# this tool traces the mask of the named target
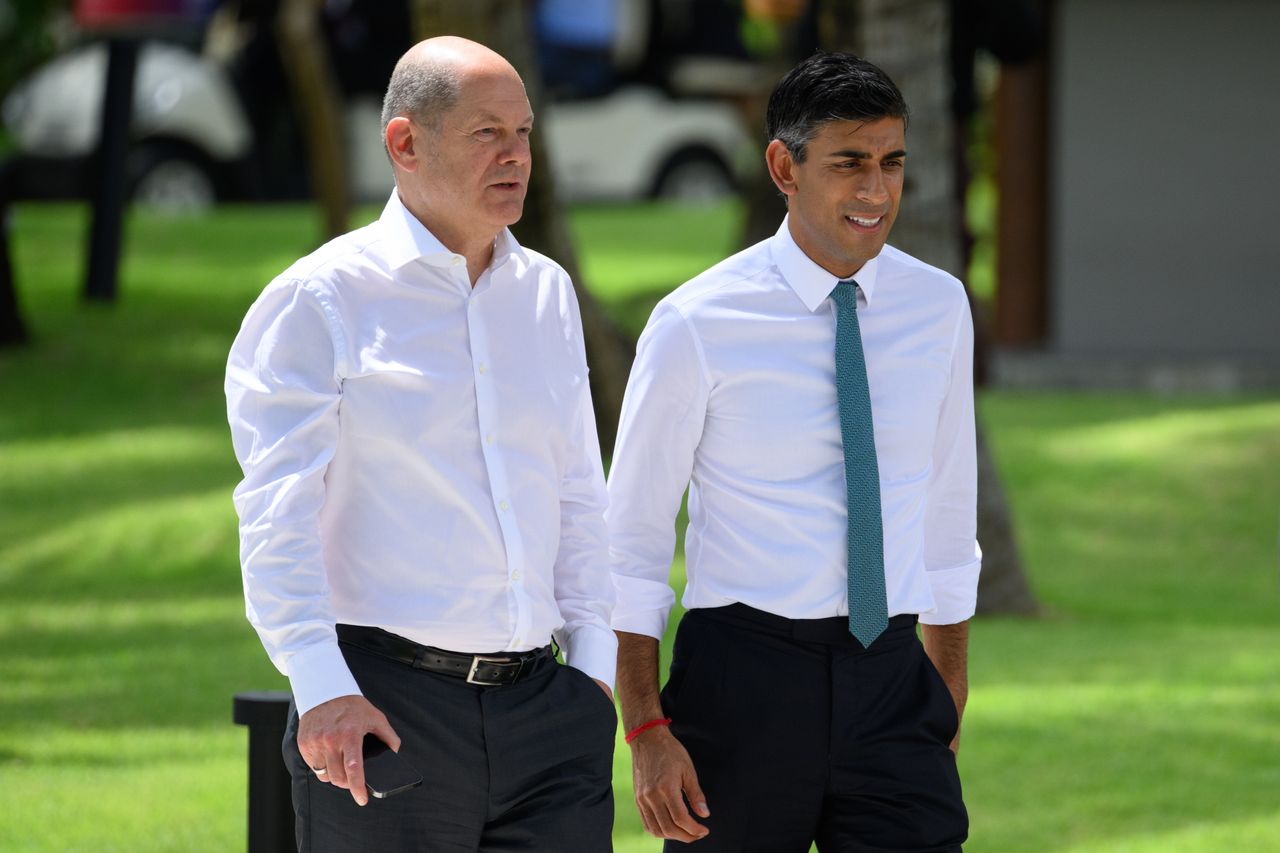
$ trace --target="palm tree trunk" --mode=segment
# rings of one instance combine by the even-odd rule
[[[335,237],[347,231],[350,206],[348,172],[341,99],[319,23],[322,5],[318,0],[283,0],[279,8],[277,26],[280,54],[294,98],[302,116],[307,162],[313,196],[320,205],[326,237]]]

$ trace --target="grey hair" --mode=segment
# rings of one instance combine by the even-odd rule
[[[382,106],[381,121],[384,139],[387,126],[394,117],[405,116],[434,132],[439,132],[442,125],[442,117],[459,102],[462,81],[455,66],[430,60],[421,62],[409,61],[399,63],[392,74]]]

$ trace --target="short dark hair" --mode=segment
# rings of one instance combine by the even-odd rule
[[[901,118],[905,124],[908,118],[908,108],[899,89],[881,68],[850,53],[830,53],[819,51],[800,63],[783,78],[770,96],[766,114],[766,129],[769,140],[777,139],[783,141],[795,162],[803,163],[807,155],[807,145],[818,133],[822,125],[831,121],[869,121],[884,118]]]

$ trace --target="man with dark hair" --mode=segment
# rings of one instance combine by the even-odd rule
[[[475,42],[445,36],[420,43],[399,60],[388,89],[382,123],[397,186],[378,221],[328,243],[273,280],[249,311],[229,357],[226,385],[231,431],[245,478],[235,491],[248,615],[276,666],[289,677],[295,702],[283,748],[292,778],[300,851],[609,850],[612,825],[612,757],[616,719],[610,689],[616,663],[616,639],[608,624],[614,594],[607,566],[604,481],[590,398],[580,318],[571,281],[556,263],[517,244],[507,226],[520,219],[530,170],[531,109],[521,80],[507,60]],[[369,801],[361,745],[370,732],[422,773],[425,784],[392,797]],[[565,653],[566,666],[556,664],[552,637]]]
[[[907,107],[893,82],[873,64],[847,54],[818,54],[799,65],[780,82],[768,105],[766,164],[788,207],[777,235],[720,263],[661,300],[642,335],[626,395],[609,485],[611,556],[617,594],[613,623],[619,637],[619,690],[634,769],[636,801],[646,828],[673,849],[805,853],[815,841],[821,851],[956,851],[968,833],[954,753],[966,694],[967,622],[974,611],[980,554],[976,541],[976,468],[972,376],[972,325],[963,288],[953,277],[886,245],[903,189]],[[687,582],[668,682],[658,692],[658,643],[675,599],[667,582],[674,540],[674,520],[688,485]]]

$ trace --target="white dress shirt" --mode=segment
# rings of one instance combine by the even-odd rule
[[[334,623],[375,626],[423,644],[468,653],[529,650],[548,644],[554,632],[570,664],[607,683],[613,682],[617,642],[608,624],[614,596],[608,568],[604,481],[589,389],[580,317],[570,279],[558,265],[518,244],[508,230],[497,237],[492,263],[471,288],[464,257],[448,251],[393,195],[378,221],[330,242],[274,279],[251,308],[229,355],[226,388],[234,448],[246,476],[235,491],[248,615],[276,666],[289,677],[300,714],[329,699],[360,692],[338,649]]]
[[[846,487],[834,375],[835,305],[829,297],[838,280],[811,260],[794,242],[785,221],[775,236],[729,258],[674,291],[657,305],[640,340],[629,382],[609,481],[611,562],[618,597],[612,623],[617,630],[661,637],[674,599],[668,580],[681,495],[689,486],[685,608],[716,607],[738,602],[795,620],[847,615]],[[954,624],[974,613],[981,554],[976,541],[976,463],[972,377],[972,323],[963,287],[955,278],[888,246],[857,273],[859,322],[866,361],[880,479],[888,614],[918,613],[923,623]]]

